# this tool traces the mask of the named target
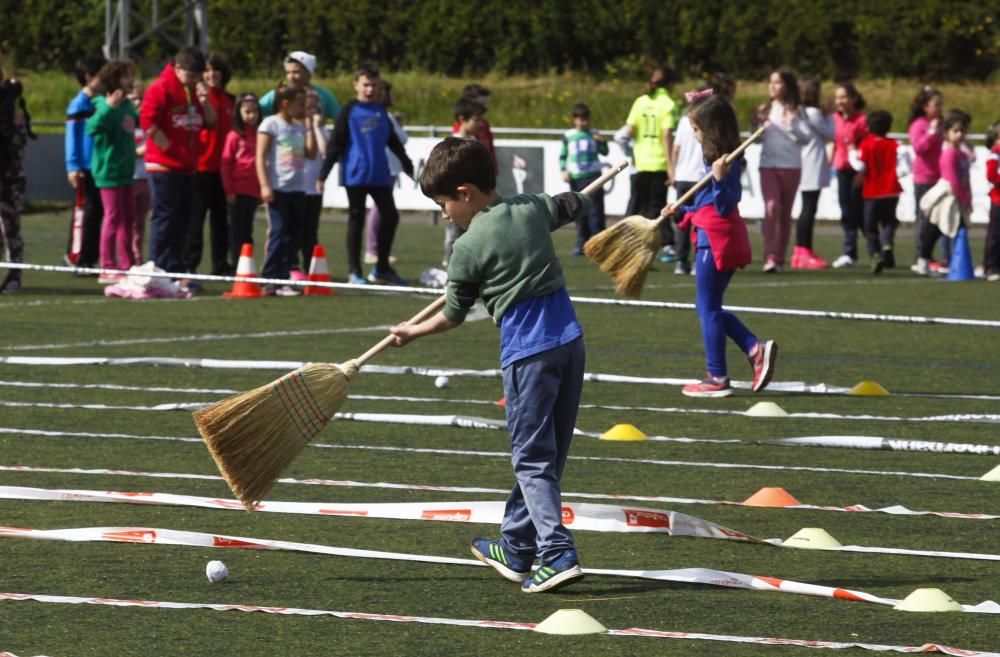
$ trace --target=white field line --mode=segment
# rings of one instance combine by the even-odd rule
[[[119,405],[96,403],[25,402],[9,400],[0,400],[0,407],[21,408],[40,408],[66,410],[128,411],[153,412],[187,410],[193,411],[211,404],[215,401],[183,402],[168,402],[152,405]],[[955,414],[906,417],[898,416],[854,415],[812,412],[793,412],[786,415],[790,418],[840,420],[848,421],[921,422],[949,422],[1000,423],[1000,414]],[[633,411],[637,410],[668,414],[735,416],[748,417],[745,411],[715,409],[696,409],[672,407],[633,407],[609,405],[593,405],[598,409],[622,411]],[[337,413],[334,418],[396,423],[425,424],[418,419],[403,421],[403,417],[418,418],[422,416],[401,414]],[[426,401],[441,403],[445,401],[426,397]],[[485,423],[493,421],[486,419],[481,419]],[[373,416],[384,415],[381,419]],[[431,424],[441,424],[435,420]],[[442,416],[427,416],[437,418]]]
[[[569,455],[570,460],[664,466],[716,468],[721,469],[744,469],[774,471],[802,471],[822,473],[853,474],[876,476],[908,477],[970,481],[978,481],[989,486],[990,482],[982,482],[980,477],[939,473],[888,471],[842,468],[830,468],[803,466],[788,466],[761,464],[722,463],[657,459],[646,459]],[[329,449],[346,449],[465,457],[469,456],[510,459],[509,451],[468,450],[385,446],[309,443],[309,447]],[[195,443],[203,443],[202,439],[197,437],[180,437],[115,433],[77,432],[0,427],[0,434],[46,437],[56,437],[177,441]]]

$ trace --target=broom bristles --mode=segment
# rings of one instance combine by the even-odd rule
[[[193,412],[194,419],[200,433],[227,484],[249,512],[266,495],[282,472],[298,455],[310,440],[325,427],[346,398],[350,380],[357,374],[358,368],[353,360],[339,365],[324,363],[308,364],[264,386],[228,398]]]
[[[584,245],[584,253],[598,264],[602,270],[610,275],[615,283],[617,293],[627,297],[638,297],[641,293],[649,266],[662,245],[662,238],[658,222],[638,215],[633,215],[622,220],[590,238]]]

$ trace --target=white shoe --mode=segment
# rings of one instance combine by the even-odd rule
[[[844,268],[848,267],[852,267],[856,264],[856,260],[848,255],[845,254],[840,256],[832,263],[832,267],[836,269]]]
[[[916,264],[911,266],[911,270],[917,274],[923,276],[927,276],[930,274],[929,265],[929,260],[924,258],[918,258]]]
[[[1000,281],[1000,273],[990,273],[986,278],[987,281],[992,282],[996,282]]]

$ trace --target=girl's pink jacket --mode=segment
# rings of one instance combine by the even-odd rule
[[[227,196],[239,194],[260,199],[260,188],[255,166],[257,135],[256,126],[247,126],[242,135],[233,130],[229,131],[225,139],[222,152],[220,166],[220,172],[224,189]]]
[[[751,246],[746,225],[737,207],[726,217],[720,215],[713,204],[709,203],[692,213],[686,214],[679,227],[684,228],[691,222],[699,230],[704,230],[707,234],[717,271],[734,271],[750,264],[752,257]]]

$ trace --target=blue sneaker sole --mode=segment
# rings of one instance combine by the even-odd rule
[[[527,593],[537,593],[555,591],[573,583],[581,581],[585,576],[579,565],[578,565],[561,572],[560,572],[541,583],[537,583],[533,580],[526,582],[522,587],[522,592]]]
[[[504,564],[484,554],[477,549],[474,544],[469,547],[472,554],[481,562],[494,568],[501,576],[510,581],[521,583],[528,579],[530,573],[516,571],[511,569]]]

